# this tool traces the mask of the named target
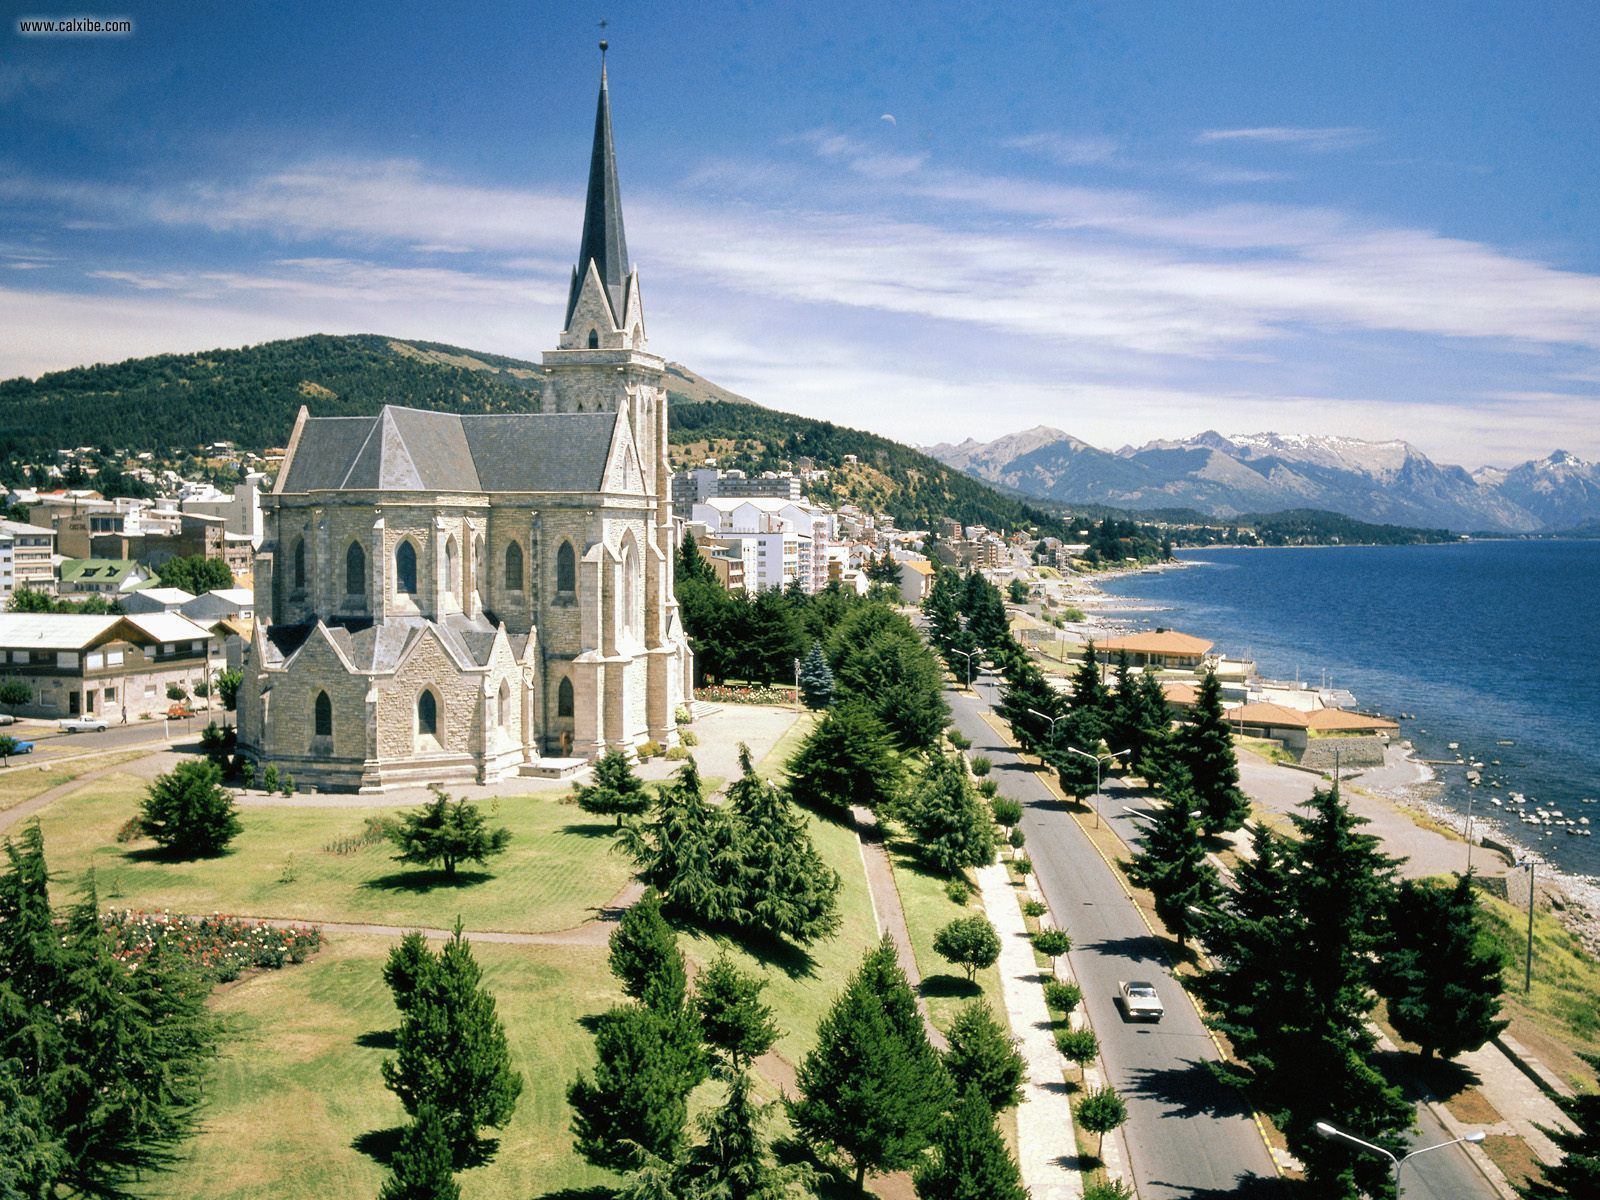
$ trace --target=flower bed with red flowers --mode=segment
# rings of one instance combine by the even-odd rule
[[[698,688],[694,692],[697,700],[718,703],[774,705],[794,703],[794,689],[781,689],[767,686],[718,685]]]
[[[321,927],[310,925],[283,926],[218,914],[196,917],[161,911],[109,910],[101,920],[113,946],[113,953],[124,962],[138,964],[158,946],[181,953],[204,977],[217,983],[237,979],[244,971],[255,968],[278,969],[290,963],[300,963],[321,947]]]

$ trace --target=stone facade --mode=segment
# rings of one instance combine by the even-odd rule
[[[302,408],[275,486],[263,500],[263,538],[254,569],[256,623],[238,703],[241,749],[285,768],[303,786],[376,790],[413,783],[495,779],[546,757],[592,758],[607,749],[676,741],[675,710],[692,699],[689,655],[672,589],[677,536],[670,508],[664,361],[647,351],[638,276],[626,263],[604,78],[583,243],[558,348],[544,355],[545,378],[535,413],[485,416],[386,408],[375,418],[313,418]]]

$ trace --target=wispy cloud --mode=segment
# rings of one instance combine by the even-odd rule
[[[1050,132],[1038,132],[1006,139],[1002,145],[1036,154],[1061,165],[1072,166],[1092,165],[1108,162],[1118,153],[1118,143],[1112,138],[1100,136],[1076,136]]]
[[[1372,131],[1358,127],[1325,127],[1317,128],[1276,126],[1205,130],[1195,136],[1196,145],[1226,142],[1241,142],[1285,145],[1312,151],[1323,152],[1350,148],[1373,141],[1377,137]]]

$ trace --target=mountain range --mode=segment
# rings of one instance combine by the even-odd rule
[[[1507,469],[1485,468],[1471,473],[1458,466],[1439,464],[1405,441],[1368,441],[1351,437],[1269,433],[1224,436],[1212,430],[1185,440],[1163,440],[1113,451],[1099,449],[1058,429],[1040,426],[984,443],[974,439],[924,448],[931,457],[979,478],[1027,496],[1072,504],[1097,504],[1141,511],[1187,507],[1223,520],[1244,513],[1309,508],[1325,510],[1376,523],[1436,527],[1465,532],[1527,533],[1576,529],[1600,521],[1600,467],[1563,451]]]

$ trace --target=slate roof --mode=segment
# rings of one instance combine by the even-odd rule
[[[284,494],[346,489],[392,491],[488,492],[564,492],[601,490],[619,413],[518,414],[459,414],[386,406],[374,417],[307,418],[295,446],[280,489]]]
[[[378,623],[369,619],[328,622],[327,627],[332,639],[357,670],[364,672],[384,672],[396,668],[409,645],[430,627],[461,665],[487,666],[496,634],[496,627],[485,620],[452,613],[441,622],[419,617],[390,618]],[[270,663],[276,665],[293,656],[313,634],[314,623],[292,625],[274,624],[265,628]],[[527,643],[525,638],[520,648],[513,639],[513,649],[520,653]]]
[[[569,326],[590,260],[594,262],[611,304],[615,321],[620,324],[626,311],[626,284],[630,274],[610,117],[608,87],[603,64],[595,124],[584,221],[578,261],[573,273],[565,324]]]

